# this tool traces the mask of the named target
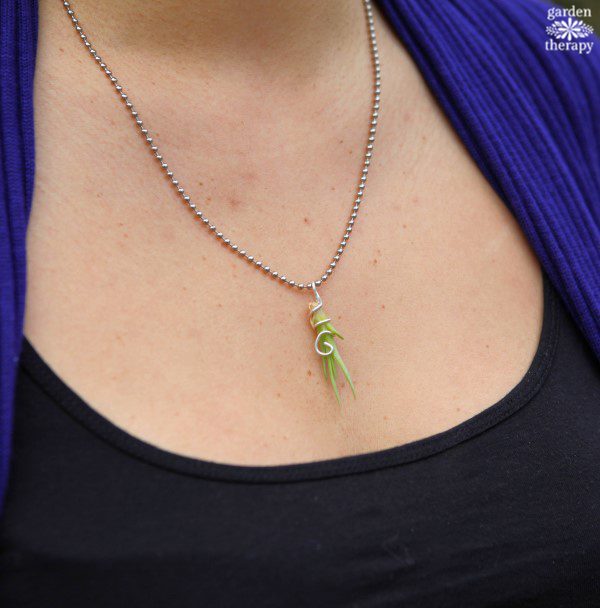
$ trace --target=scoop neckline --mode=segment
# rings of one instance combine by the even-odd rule
[[[542,269],[543,291],[543,321],[536,351],[528,369],[517,384],[502,398],[468,419],[448,429],[429,436],[396,446],[375,451],[321,460],[277,465],[237,465],[186,456],[161,448],[131,434],[110,421],[90,406],[50,368],[23,333],[20,361],[30,377],[54,402],[81,424],[105,442],[129,455],[152,465],[177,473],[220,481],[255,483],[276,483],[314,480],[368,472],[418,461],[442,452],[485,432],[525,406],[541,388],[549,372],[558,340],[558,297],[546,273]]]

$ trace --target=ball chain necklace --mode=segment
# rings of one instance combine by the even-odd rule
[[[69,2],[63,1],[64,8],[80,38],[92,57],[110,80],[125,106],[130,112],[151,150],[175,188],[178,194],[205,226],[236,253],[253,266],[281,282],[297,289],[312,289],[315,301],[308,303],[310,325],[317,332],[314,347],[321,359],[325,380],[329,379],[337,401],[340,405],[340,399],[337,383],[337,374],[336,363],[340,367],[356,399],[356,392],[347,368],[340,355],[334,337],[344,338],[333,326],[330,319],[323,310],[323,302],[316,288],[327,281],[335,269],[351,235],[364,193],[374,143],[380,104],[380,62],[375,32],[371,0],[362,0],[366,16],[374,69],[374,85],[373,104],[367,145],[360,179],[350,218],[346,226],[343,237],[333,258],[324,274],[318,279],[307,282],[298,282],[275,270],[230,240],[206,217],[180,183],[167,163],[127,94],[113,73],[102,59],[84,32]]]

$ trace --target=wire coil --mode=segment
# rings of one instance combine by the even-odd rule
[[[330,318],[326,318],[314,323],[313,318],[316,312],[323,307],[322,299],[318,293],[316,287],[313,282],[312,287],[317,303],[315,307],[311,307],[310,316],[310,322],[312,327],[316,329],[320,326],[332,320]],[[325,352],[319,349],[319,342],[322,336],[327,335],[335,335],[327,329],[322,329],[317,335],[315,342],[315,348],[317,353],[322,356],[327,356],[332,354],[334,350],[333,344],[325,343],[329,350]]]

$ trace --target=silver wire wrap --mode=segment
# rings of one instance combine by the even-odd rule
[[[319,286],[329,278],[336,266],[350,237],[364,192],[374,143],[380,104],[380,62],[374,26],[373,12],[370,0],[363,0],[369,33],[374,69],[374,95],[367,147],[359,184],[351,215],[346,227],[343,237],[329,266],[320,279],[304,283],[291,280],[282,273],[272,270],[270,266],[255,258],[224,235],[204,214],[191,199],[179,182],[159,151],[157,145],[122,86],[92,45],[84,31],[71,6],[70,2],[66,0],[62,2],[68,16],[85,46],[99,66],[109,78],[120,97],[130,112],[146,141],[180,196],[207,228],[233,250],[257,267],[288,285],[301,289],[309,288],[314,285]]]
[[[312,287],[317,303],[315,307],[310,310],[310,321],[312,326],[316,329],[321,325],[332,320],[328,317],[313,324],[313,316],[317,311],[323,307],[322,299],[313,284]],[[315,341],[315,348],[317,353],[322,356],[330,355],[333,352],[334,348],[330,343],[324,343],[330,350],[327,352],[321,351],[319,347],[319,341],[322,335],[333,335],[333,333],[327,329],[323,329],[318,334]]]

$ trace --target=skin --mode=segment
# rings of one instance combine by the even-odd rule
[[[193,218],[169,185],[107,80],[85,51],[58,2],[42,0],[35,91],[37,174],[28,238],[28,287],[24,333],[55,372],[93,408],[135,436],[178,454],[234,464],[267,465],[310,461],[378,450],[420,439],[453,427],[495,403],[522,379],[537,349],[542,321],[542,278],[539,263],[515,219],[485,180],[428,91],[414,63],[376,8],[375,21],[382,64],[382,99],[377,138],[364,200],[351,240],[330,281],[320,289],[326,311],[345,340],[337,341],[358,393],[355,401],[342,374],[338,374],[341,408],[324,378],[306,310],[313,294],[282,286],[233,254]],[[343,233],[361,170],[371,101],[370,56],[360,2],[212,2],[101,2],[72,2],[89,37],[121,81],[179,179],[211,221],[252,254],[301,282],[321,275]]]

